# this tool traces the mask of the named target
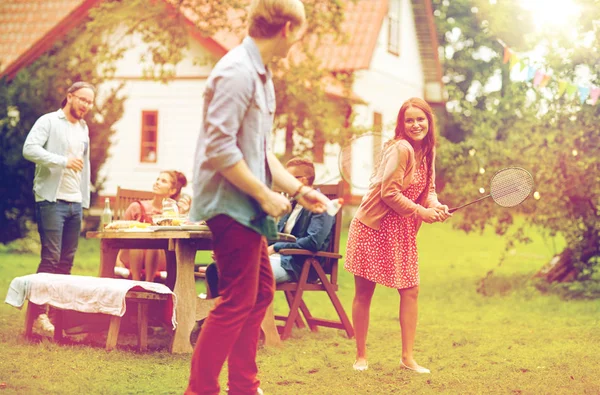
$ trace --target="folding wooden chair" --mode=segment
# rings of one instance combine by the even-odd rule
[[[295,282],[290,282],[278,284],[276,290],[284,292],[290,309],[289,316],[275,316],[276,320],[284,320],[284,326],[280,327],[281,339],[285,339],[290,336],[294,323],[299,327],[305,327],[300,315],[301,311],[311,331],[317,331],[319,326],[344,329],[349,339],[354,336],[353,328],[336,293],[338,289],[338,260],[342,257],[339,253],[339,244],[342,225],[342,209],[337,213],[331,241],[327,251],[313,253],[313,251],[293,249],[283,249],[278,252],[282,255],[306,256],[302,269],[299,280]],[[337,313],[339,320],[322,319],[313,317],[303,299],[303,294],[307,291],[322,291],[326,292]],[[331,199],[343,196],[343,186],[341,182],[335,185],[319,185],[314,186]],[[319,282],[315,283],[307,282],[310,268],[312,268],[317,272]],[[320,257],[325,258],[323,265],[318,261]]]
[[[138,200],[148,200],[154,198],[153,192],[149,191],[136,190],[128,189],[124,189],[118,186],[117,188],[116,201],[114,212],[114,219],[123,219],[125,212],[130,204]]]

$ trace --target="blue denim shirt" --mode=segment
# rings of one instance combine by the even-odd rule
[[[273,244],[274,252],[278,252],[282,249],[305,249],[313,252],[322,251],[326,251],[331,243],[333,227],[335,223],[335,217],[331,216],[326,213],[316,214],[309,211],[303,208],[300,213],[293,228],[290,233],[297,238],[295,242],[278,242]],[[281,255],[281,266],[289,272],[294,273],[295,281],[299,279],[306,256]],[[287,213],[280,221],[278,225],[278,231],[282,233],[291,213]],[[318,277],[312,267],[309,272],[309,281],[315,281]],[[325,260],[322,258],[318,259],[321,263]]]
[[[275,106],[275,94],[271,73],[264,65],[259,51],[253,39],[247,36],[240,45],[230,51],[216,64],[209,77],[204,95],[203,120],[196,148],[194,162],[193,194],[190,218],[195,221],[210,219],[220,214],[228,215],[238,222],[259,232],[260,230],[251,224],[251,220],[258,215],[260,209],[257,202],[232,184],[222,176],[221,171],[244,159],[250,170],[258,179],[270,187],[272,182],[271,174],[266,159],[266,154],[270,149]]]
[[[67,154],[68,150],[67,131],[69,121],[61,108],[55,112],[49,113],[42,116],[35,122],[25,141],[23,148],[23,156],[36,164],[33,187],[37,200],[44,200],[55,202],[62,176],[67,164]],[[79,120],[85,132],[85,147],[83,160],[84,164],[81,177],[82,208],[89,208],[91,183],[89,148],[89,131],[85,120]]]

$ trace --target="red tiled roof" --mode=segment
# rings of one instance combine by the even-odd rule
[[[333,71],[349,71],[365,69],[369,68],[372,57],[384,18],[388,10],[388,0],[359,0],[355,3],[347,2],[347,6],[344,12],[345,18],[342,26],[342,30],[346,36],[345,42],[337,43],[328,40],[319,44],[317,53],[321,56],[324,68]]]
[[[12,76],[21,68],[28,64],[52,46],[58,39],[83,20],[88,10],[101,0],[0,0],[0,76],[7,75]]]
[[[388,8],[388,0],[359,0],[355,3],[346,0],[346,8],[344,12],[344,21],[341,26],[346,38],[343,43],[337,43],[330,39],[324,39],[318,46],[317,53],[321,57],[323,66],[330,71],[348,71],[365,69],[369,67],[373,53],[382,24]],[[229,50],[240,43],[242,38],[226,31],[222,31],[215,34],[214,39]]]
[[[89,9],[103,0],[0,0],[0,76],[7,75],[11,77],[51,47],[54,42],[84,19]],[[357,0],[356,3],[346,1],[345,19],[342,28],[347,37],[344,43],[335,43],[330,40],[324,40],[319,44],[317,52],[322,58],[324,67],[332,71],[349,71],[369,68],[380,30],[388,8],[388,0]],[[221,55],[242,41],[240,36],[226,32],[219,32],[212,37],[203,37],[197,29],[191,28],[191,35],[214,54]],[[413,6],[421,2],[429,4],[429,0],[412,0]],[[438,63],[435,78],[440,74],[438,62],[436,58],[431,64]],[[192,16],[185,15],[193,28]],[[437,51],[437,47],[429,50]]]

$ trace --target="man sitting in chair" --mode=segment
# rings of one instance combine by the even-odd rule
[[[281,218],[278,224],[278,231],[296,236],[296,242],[278,242],[267,247],[276,284],[298,280],[305,260],[305,256],[279,255],[278,251],[284,249],[305,249],[315,252],[328,250],[331,239],[333,226],[335,218],[326,213],[316,214],[305,209],[294,201],[292,205],[292,211]],[[315,179],[315,170],[313,162],[307,159],[299,158],[293,158],[286,163],[286,169],[306,186],[312,187]],[[280,341],[275,322],[272,303],[267,310],[261,326],[265,334],[265,346],[271,346],[279,345]],[[218,297],[218,276],[214,262],[206,270],[206,279],[209,289],[210,297]],[[312,267],[309,273],[308,282],[314,281],[318,278]],[[198,335],[199,325],[192,335],[193,343]]]
[[[301,256],[283,255],[277,253],[283,249],[306,249],[314,252],[327,250],[331,239],[331,231],[335,218],[326,213],[314,214],[294,202],[292,204],[292,211],[280,219],[278,226],[278,231],[284,233],[291,234],[296,237],[296,242],[278,242],[268,247],[271,265],[276,283],[280,283],[298,280],[301,272],[305,257]],[[299,158],[293,158],[286,163],[287,170],[305,185],[312,188],[315,178],[315,170],[313,162],[307,159]],[[316,273],[311,269],[309,276],[309,281],[316,281]]]

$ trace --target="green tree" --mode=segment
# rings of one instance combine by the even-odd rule
[[[532,16],[512,2],[460,1],[433,1],[441,45],[445,53],[445,80],[449,95],[448,107],[451,127],[445,131],[446,137],[457,144],[440,144],[440,166],[447,185],[444,196],[455,204],[471,200],[479,196],[477,189],[488,188],[489,179],[495,171],[508,166],[520,166],[530,170],[534,176],[540,200],[529,199],[520,207],[509,210],[496,207],[491,200],[472,206],[454,219],[458,227],[471,232],[491,224],[499,234],[506,234],[516,215],[523,215],[527,226],[537,226],[546,230],[550,236],[560,234],[566,239],[567,247],[560,255],[560,270],[550,280],[589,279],[598,268],[599,246],[599,170],[600,138],[594,124],[599,114],[599,107],[580,103],[578,94],[558,96],[558,81],[577,82],[582,68],[588,72],[589,80],[582,83],[598,86],[600,71],[597,51],[600,37],[597,22],[600,18],[597,1],[579,1],[585,10],[580,21],[573,28],[575,36],[566,36],[558,29],[536,31],[528,24]],[[510,64],[503,64],[503,47],[497,42],[498,37],[517,53],[542,45],[549,49],[542,63],[529,63],[537,68],[542,68],[553,77],[547,87],[534,87],[531,81],[513,81],[509,80]],[[529,241],[522,226],[512,233],[508,246],[517,241]],[[515,23],[514,15],[521,16],[519,23]]]

